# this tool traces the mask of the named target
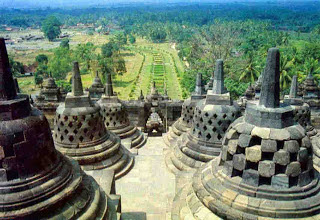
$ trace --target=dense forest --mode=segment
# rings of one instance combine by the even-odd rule
[[[211,76],[215,60],[221,58],[225,60],[225,68],[227,76],[226,85],[234,97],[242,95],[249,83],[254,83],[263,69],[268,47],[279,47],[281,51],[281,87],[283,94],[288,93],[289,86],[293,75],[297,75],[300,82],[309,74],[313,74],[317,80],[320,80],[320,2],[315,1],[293,2],[289,4],[271,3],[237,3],[215,4],[179,4],[148,6],[131,5],[130,7],[106,8],[67,9],[26,10],[4,9],[0,10],[0,25],[4,25],[25,28],[41,28],[48,17],[56,17],[64,27],[71,27],[80,24],[91,24],[92,31],[98,28],[100,32],[110,31],[113,35],[111,43],[104,45],[101,49],[102,53],[94,58],[88,55],[96,45],[80,45],[73,51],[69,51],[69,46],[62,46],[55,50],[53,61],[43,68],[48,68],[57,75],[67,71],[61,70],[63,61],[71,61],[67,54],[73,54],[83,61],[88,61],[86,69],[90,68],[90,61],[93,59],[97,60],[97,65],[108,72],[107,66],[116,66],[118,71],[124,70],[122,57],[118,55],[118,51],[127,44],[134,43],[136,37],[141,37],[155,43],[167,42],[175,43],[180,58],[186,65],[185,71],[181,77],[181,84],[187,96],[194,88],[195,75],[199,72],[203,73],[205,84]],[[68,64],[66,68],[71,68]]]

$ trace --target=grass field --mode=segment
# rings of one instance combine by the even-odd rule
[[[145,96],[150,92],[153,81],[155,81],[159,92],[163,94],[165,86],[167,90],[169,97],[173,99],[182,99],[182,90],[179,82],[184,70],[184,65],[180,60],[174,44],[166,43],[161,43],[157,44],[148,42],[145,39],[137,38],[136,44],[128,45],[121,53],[126,63],[127,72],[122,75],[117,75],[113,77],[114,89],[117,93],[120,99],[126,100],[131,99],[137,99],[140,95],[141,89]],[[40,41],[24,42],[8,46],[8,50],[9,54],[13,55],[16,60],[28,65],[34,63],[36,55],[45,54],[49,56],[53,53],[51,49],[59,46],[60,41],[50,42],[45,39]],[[87,35],[82,31],[68,30],[61,31],[70,33],[70,45],[71,49],[80,43],[86,43],[91,42],[98,46],[108,42],[110,36],[96,34],[92,35]],[[22,91],[29,94],[34,94],[38,93],[40,89],[34,85],[33,77],[18,78],[19,85]],[[90,74],[82,75],[83,87],[88,88],[91,84],[95,75],[93,70]],[[29,32],[11,33],[10,38],[31,34],[36,35],[42,35],[38,30],[33,30]],[[65,81],[69,81],[71,74],[70,72]],[[5,35],[0,32],[0,34]]]

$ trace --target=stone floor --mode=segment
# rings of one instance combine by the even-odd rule
[[[161,137],[149,137],[146,144],[140,149],[135,157],[135,163],[133,169],[125,176],[116,181],[116,192],[121,195],[122,203],[122,220],[163,220],[170,219],[171,204],[175,194],[176,183],[175,182],[175,176],[166,169],[163,152],[166,146]]]

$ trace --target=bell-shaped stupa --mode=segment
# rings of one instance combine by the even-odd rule
[[[82,172],[77,162],[64,156],[55,149],[51,133],[47,119],[38,109],[31,107],[28,96],[20,94],[17,95],[10,67],[4,39],[0,37],[0,219],[24,219],[28,220],[39,219],[107,219],[114,211],[107,207],[107,203],[108,198],[92,177],[88,176]]]
[[[208,90],[206,98],[198,102],[198,103],[194,111],[193,122],[192,128],[188,132],[181,135],[173,148],[168,151],[166,155],[166,162],[168,167],[172,172],[176,173],[179,171],[190,171],[198,168],[205,163],[215,158],[220,155],[223,138],[230,124],[240,116],[240,109],[237,104],[232,101],[230,95],[226,90],[224,86],[224,78],[223,61],[217,59],[212,90]]]
[[[168,133],[164,136],[164,140],[168,147],[173,147],[177,140],[179,136],[183,135],[182,134],[187,132],[192,126],[193,120],[194,110],[197,104],[200,100],[205,98],[205,95],[204,90],[202,84],[202,74],[198,72],[197,76],[196,85],[194,93],[192,93],[191,97],[184,101],[182,108],[181,117],[173,124]]]
[[[286,219],[320,219],[320,187],[318,173],[313,169],[312,158],[312,146],[304,128],[293,119],[293,108],[289,106],[280,106],[279,65],[279,49],[273,48],[268,51],[267,65],[263,74],[260,101],[258,105],[248,105],[245,116],[238,119],[230,126],[224,140],[221,155],[204,166],[194,174],[192,184],[188,184],[179,192],[174,200],[172,216],[173,219],[196,219]]]
[[[143,146],[146,142],[146,138],[142,132],[135,126],[131,123],[129,119],[128,114],[124,105],[113,92],[113,87],[111,75],[109,72],[107,76],[106,88],[105,93],[97,103],[98,103],[101,108],[100,112],[103,117],[104,122],[107,129],[114,133],[122,139],[122,143],[129,149],[134,148],[139,148]]]
[[[94,79],[92,84],[88,89],[91,100],[96,101],[100,99],[105,92],[105,89],[103,84],[99,76],[99,75],[98,71],[97,71]]]
[[[308,104],[303,102],[302,98],[297,96],[298,88],[298,84],[297,77],[296,75],[292,77],[292,79],[289,97],[285,98],[284,102],[291,105],[294,109],[294,120],[300,124],[301,126],[305,128],[309,137],[315,136],[317,133],[316,129],[312,126],[311,121],[311,112],[310,108]]]
[[[55,118],[54,135],[54,141],[57,149],[64,154],[78,161],[81,166],[84,170],[94,170],[105,169],[114,170],[117,179],[129,171],[133,164],[133,159],[130,153],[122,146],[119,138],[114,134],[108,131],[104,125],[103,118],[100,113],[100,108],[98,104],[94,104],[91,100],[88,93],[83,91],[83,88],[78,63],[74,61],[74,70],[72,78],[72,92],[67,94],[66,100],[57,109]]]
[[[60,90],[50,72],[49,77],[49,78],[44,81],[44,84],[42,89],[41,87],[40,93],[36,98],[33,105],[37,108],[42,111],[48,120],[50,125],[50,128],[53,129],[55,112],[60,103],[64,101],[64,98],[60,91]]]

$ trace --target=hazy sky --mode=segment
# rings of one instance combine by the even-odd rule
[[[66,7],[75,6],[80,7],[87,6],[102,5],[111,4],[115,5],[118,3],[140,2],[161,3],[188,2],[198,3],[201,2],[232,2],[236,1],[240,2],[253,1],[268,1],[266,0],[0,0],[0,8],[17,8],[40,7],[49,7],[47,6],[56,7]],[[287,2],[298,1],[300,0],[270,0],[272,1],[284,3]]]

